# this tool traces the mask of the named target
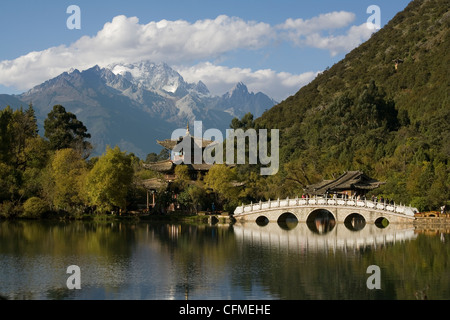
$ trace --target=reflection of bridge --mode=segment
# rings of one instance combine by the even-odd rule
[[[295,219],[301,222],[313,222],[318,219],[334,220],[334,222],[349,222],[378,223],[384,220],[394,223],[400,223],[411,222],[415,219],[414,214],[417,209],[400,205],[373,202],[368,200],[330,199],[323,198],[291,199],[288,198],[284,200],[269,201],[237,207],[234,213],[235,220],[252,221],[277,221],[289,219]]]
[[[353,231],[347,228],[342,224],[338,224],[331,231],[321,234],[311,229],[305,224],[299,224],[289,230],[283,229],[276,223],[271,223],[262,227],[255,223],[239,223],[232,226],[236,237],[239,240],[267,246],[278,249],[282,248],[299,252],[309,251],[336,250],[362,249],[368,247],[376,248],[391,244],[415,239],[417,236],[412,226],[406,226],[397,224],[381,229],[373,225],[366,226],[363,230]]]

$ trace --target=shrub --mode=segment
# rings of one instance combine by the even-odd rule
[[[23,211],[23,210],[22,206],[15,203],[11,201],[5,201],[2,203],[0,203],[0,218],[3,218],[10,219],[18,217]]]
[[[25,202],[23,206],[24,210],[22,217],[26,218],[37,219],[42,218],[42,217],[45,213],[49,211],[49,208],[47,203],[43,200],[37,197],[34,197],[30,198]]]

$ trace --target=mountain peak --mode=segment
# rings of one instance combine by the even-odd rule
[[[75,73],[75,74],[79,74],[80,72],[78,69],[74,68],[70,68],[68,72],[66,73],[70,74]]]
[[[165,63],[156,63],[149,61],[140,61],[140,62],[128,64],[123,64],[119,63],[110,65],[108,67],[114,74],[123,76],[128,80],[136,85],[149,90],[161,90],[170,93],[175,93],[180,87],[184,88],[187,84],[179,73],[174,70]]]
[[[194,90],[200,93],[205,95],[209,95],[210,93],[210,92],[206,85],[200,80],[196,85],[195,84]]]
[[[238,82],[235,86],[232,91],[240,91],[248,93],[248,89],[246,85],[242,82]]]
[[[239,96],[245,96],[250,94],[246,85],[242,82],[238,82],[232,89],[227,92],[224,96],[226,96],[229,98]]]

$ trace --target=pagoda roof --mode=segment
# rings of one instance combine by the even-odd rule
[[[360,171],[348,171],[343,174],[334,180],[324,180],[316,184],[311,185],[307,186],[305,190],[307,193],[318,194],[324,194],[327,192],[339,191],[348,190],[372,190],[378,188],[380,185],[385,183],[371,178],[366,175]]]
[[[188,134],[181,138],[175,140],[171,139],[166,139],[161,141],[157,140],[157,143],[167,149],[172,150],[174,149],[176,145],[183,141],[185,139],[191,139],[192,146],[197,145],[198,147],[205,148],[209,145],[213,143],[214,141],[199,138],[192,136],[188,133]]]
[[[149,163],[144,163],[143,166],[144,168],[159,172],[169,172],[174,170],[177,165],[171,160],[163,160],[165,161],[161,161]],[[203,163],[201,164],[183,164],[183,163],[180,165],[185,165],[187,166],[189,171],[209,171],[212,166],[212,164]]]

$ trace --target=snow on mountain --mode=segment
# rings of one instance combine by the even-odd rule
[[[172,131],[177,128],[185,127],[187,121],[191,124],[197,120],[203,121],[203,129],[216,128],[224,132],[229,126],[233,117],[240,117],[251,111],[257,118],[265,111],[277,103],[262,93],[250,93],[244,83],[238,83],[233,89],[221,96],[212,96],[204,82],[187,83],[180,74],[164,63],[155,63],[148,61],[129,64],[114,64],[104,68],[97,66],[81,71],[73,69],[43,83],[20,95],[0,95],[0,105],[5,101],[21,101],[24,106],[32,101],[41,129],[44,120],[54,105],[61,104],[69,111],[74,113],[87,127],[92,136],[91,142],[96,146],[95,155],[102,154],[106,145],[116,145],[141,157],[151,152],[160,152],[155,141],[170,138]]]
[[[180,74],[164,63],[155,63],[148,61],[140,61],[142,62],[131,64],[114,64],[107,67],[115,74],[123,76],[126,79],[138,86],[148,90],[161,90],[170,93],[175,94],[180,90],[181,95],[186,92],[195,87],[195,85],[191,85],[185,82],[183,78]]]

